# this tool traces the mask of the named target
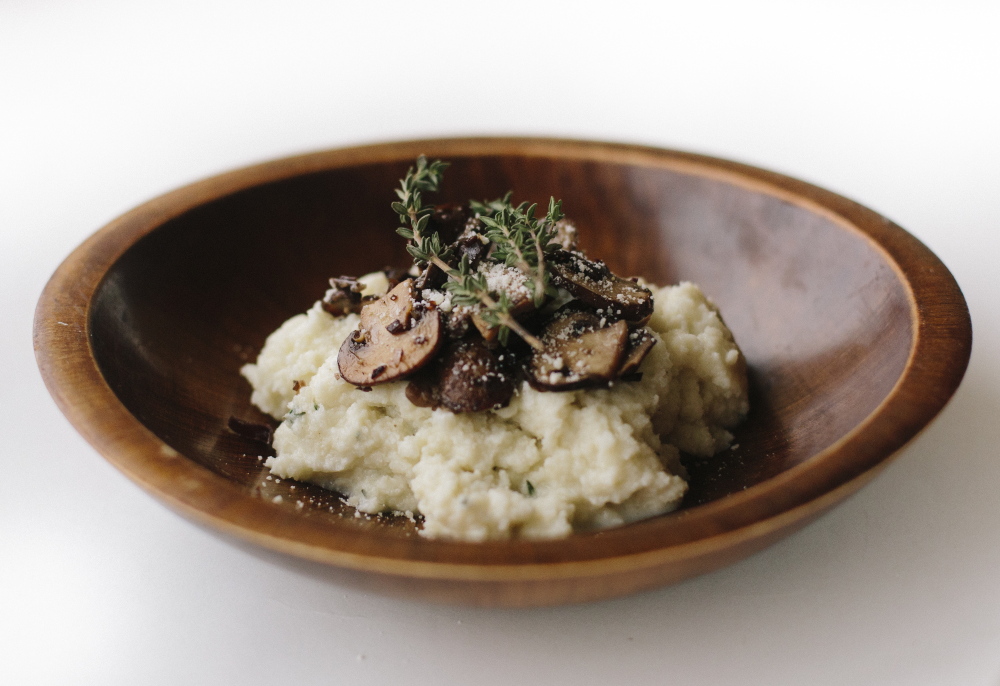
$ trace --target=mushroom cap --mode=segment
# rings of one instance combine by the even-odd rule
[[[653,347],[658,339],[647,329],[643,327],[629,332],[626,348],[618,375],[623,376],[636,372],[642,361]]]
[[[343,342],[338,355],[338,368],[343,380],[358,386],[369,386],[395,380],[411,373],[433,359],[443,340],[439,310],[424,307],[415,301],[412,279],[400,283],[382,297],[364,306],[361,312],[359,328]]]
[[[628,325],[622,319],[606,326],[602,326],[603,319],[592,312],[569,307],[558,311],[543,331],[541,339],[546,349],[534,352],[529,363],[529,379],[533,386],[545,390],[571,390],[587,386],[602,385],[616,378],[621,367],[628,336]]]
[[[551,255],[550,260],[556,283],[586,304],[601,310],[610,317],[620,318],[632,322],[643,322],[653,313],[653,300],[651,291],[635,282],[620,277],[611,272],[603,262],[596,262],[589,260],[578,253],[558,249]]]
[[[515,391],[515,373],[500,358],[504,356],[504,351],[495,354],[480,337],[471,337],[449,344],[439,358],[437,381],[437,396],[441,405],[456,413],[482,411],[507,404]]]
[[[406,396],[413,404],[423,407],[443,407],[454,413],[479,412],[507,405],[514,393],[518,376],[516,372],[515,356],[508,351],[503,350],[497,351],[491,350],[484,340],[474,333],[461,340],[453,340],[446,344],[434,362],[413,376],[406,389]]]

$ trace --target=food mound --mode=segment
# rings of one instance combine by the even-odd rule
[[[438,189],[446,165],[421,158],[402,181],[394,207],[415,263],[407,274],[395,270],[331,279],[331,289],[308,312],[291,318],[269,337],[257,361],[241,370],[253,387],[252,403],[282,422],[273,435],[276,455],[265,463],[276,476],[313,482],[342,494],[346,503],[365,513],[399,513],[422,519],[420,535],[474,541],[515,537],[548,538],[623,524],[676,509],[687,489],[679,452],[707,458],[728,447],[732,429],[748,410],[745,361],[714,305],[692,283],[652,290],[638,281],[622,278],[577,250],[576,229],[553,198],[542,217],[528,204],[512,205],[510,197],[462,205],[424,206],[421,195]]]

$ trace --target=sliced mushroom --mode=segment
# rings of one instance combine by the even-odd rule
[[[406,391],[407,396],[415,405],[435,407],[442,406],[455,413],[483,411],[508,404],[515,390],[515,376],[511,359],[500,359],[511,356],[509,352],[494,353],[481,338],[477,336],[449,343],[437,359],[432,370],[425,372],[411,382]]]
[[[438,310],[421,307],[414,299],[413,281],[407,280],[399,284],[383,297],[368,304],[362,310],[359,328],[343,342],[338,355],[338,368],[345,381],[358,386],[369,386],[395,380],[416,370],[431,360],[440,346],[443,338]]]
[[[420,370],[411,376],[405,390],[405,394],[408,400],[414,405],[418,407],[428,407],[432,409],[437,409],[440,405],[437,397],[435,379],[435,375],[427,366]]]
[[[430,263],[425,265],[416,278],[414,284],[415,290],[419,293],[426,289],[439,289],[448,279],[447,275],[436,264]]]
[[[595,262],[587,259],[578,253],[562,250],[558,250],[549,257],[555,277],[556,285],[561,286],[585,303],[603,311],[610,317],[621,318],[631,322],[643,322],[653,313],[652,292],[634,282],[617,276],[602,262]]]
[[[468,259],[469,266],[474,269],[482,259],[486,257],[490,249],[490,243],[480,234],[472,232],[467,232],[458,238],[452,246],[455,256],[455,262],[460,261],[463,257]]]
[[[473,232],[466,232],[449,246],[453,256],[449,261],[452,265],[456,265],[465,256],[468,260],[469,265],[473,270],[487,256],[490,247],[489,243],[483,243],[481,235]],[[439,289],[447,282],[448,278],[444,271],[435,264],[427,264],[417,277],[416,286],[418,292],[427,289]]]
[[[510,302],[509,314],[516,318],[533,311],[535,307],[531,291],[524,283],[525,279],[524,273],[514,267],[498,263],[491,263],[485,270],[481,268],[479,273],[485,277],[492,296],[499,301],[498,294],[503,292]],[[497,339],[499,328],[491,326],[477,311],[472,314],[472,321],[484,339],[491,344]]]
[[[453,412],[475,412],[508,405],[515,388],[515,376],[510,359],[505,362],[504,357],[510,357],[511,353],[502,350],[498,353],[492,352],[481,338],[466,339],[450,345],[440,358],[438,395],[441,404]]]
[[[495,327],[489,324],[478,312],[474,312],[471,317],[471,320],[480,334],[487,343],[493,344],[497,339],[499,332],[499,327]],[[510,315],[517,318],[535,309],[533,300],[529,295],[518,299],[511,304]]]
[[[448,313],[442,312],[442,324],[447,338],[457,340],[466,336],[472,326],[472,318],[469,309],[464,307],[460,308],[454,306]]]
[[[628,338],[625,352],[618,376],[623,377],[635,373],[642,361],[656,343],[657,339],[649,330],[643,327],[630,332]]]
[[[606,384],[617,376],[623,359],[628,337],[628,327],[625,321],[619,320],[607,326],[601,326],[604,319],[591,312],[570,306],[559,311],[545,328],[540,338],[546,349],[534,353],[529,363],[529,379],[534,386],[543,390],[571,390],[583,387]]]
[[[360,313],[362,308],[362,291],[364,287],[355,277],[347,276],[340,276],[329,280],[331,288],[326,293],[321,302],[322,307],[325,311],[334,316],[343,316],[349,313]]]

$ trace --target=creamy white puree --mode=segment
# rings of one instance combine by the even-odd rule
[[[273,438],[277,455],[266,462],[276,476],[314,482],[344,494],[348,503],[365,513],[391,511],[423,514],[423,536],[478,541],[511,537],[544,538],[565,536],[576,530],[611,527],[666,512],[678,506],[688,486],[679,472],[679,450],[706,458],[729,446],[730,432],[748,410],[744,359],[716,310],[696,285],[686,283],[654,291],[655,311],[647,326],[660,338],[640,367],[641,381],[616,383],[611,388],[539,393],[524,383],[506,408],[464,415],[414,406],[405,396],[406,381],[390,382],[363,392],[339,378],[336,356],[343,340],[359,324],[356,314],[334,319],[317,304],[306,313],[291,318],[270,336],[256,363],[241,370],[253,387],[252,403],[282,421]]]

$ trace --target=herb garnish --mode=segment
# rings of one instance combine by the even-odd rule
[[[395,191],[401,201],[392,203],[392,209],[398,214],[402,226],[396,230],[398,234],[414,242],[406,247],[408,251],[417,261],[432,262],[434,256],[445,262],[450,256],[450,251],[441,245],[440,238],[436,232],[425,236],[423,231],[427,228],[434,206],[422,204],[421,191],[438,191],[443,175],[443,171],[450,165],[440,160],[428,164],[426,157],[422,155],[417,158],[416,170],[412,167],[408,169],[406,176],[401,181],[401,188]]]
[[[516,207],[511,206],[509,192],[502,200],[491,203],[487,207],[500,207],[491,215],[481,214],[479,218],[488,228],[486,235],[496,246],[494,253],[497,259],[510,266],[516,267],[525,274],[532,287],[534,303],[539,308],[547,295],[554,295],[554,290],[550,285],[550,276],[546,268],[545,254],[559,248],[553,241],[557,233],[556,224],[563,216],[561,208],[563,202],[550,198],[547,214],[540,219],[535,219],[536,204],[522,203]]]
[[[544,350],[544,345],[511,315],[512,304],[504,291],[494,298],[483,275],[473,272],[467,258],[463,257],[455,267],[448,262],[453,258],[450,247],[443,245],[437,232],[427,232],[434,206],[422,204],[422,191],[438,191],[447,163],[438,160],[430,163],[422,154],[417,160],[416,168],[410,167],[396,192],[400,200],[391,204],[403,225],[396,232],[412,242],[406,248],[418,263],[434,264],[448,276],[449,280],[443,287],[452,294],[453,303],[467,306],[482,305],[480,315],[487,324],[498,329],[498,338],[502,344],[507,345],[509,331],[513,331],[536,350]],[[470,205],[487,228],[485,235],[495,245],[494,254],[496,259],[521,271],[531,288],[536,307],[541,305],[547,295],[553,294],[544,254],[555,249],[556,222],[562,218],[561,203],[552,198],[546,215],[538,220],[534,215],[536,205],[521,204],[516,207],[511,205],[509,192],[503,199]]]

